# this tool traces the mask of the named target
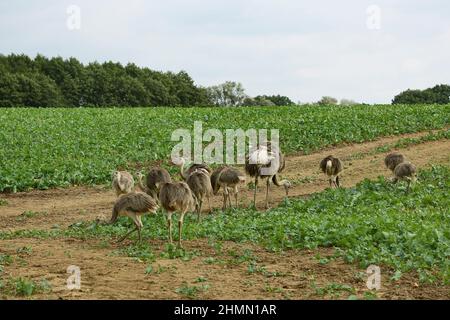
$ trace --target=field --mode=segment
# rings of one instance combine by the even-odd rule
[[[338,144],[370,141],[381,136],[394,135],[442,128],[449,123],[450,105],[440,106],[395,106],[318,107],[244,108],[148,108],[112,109],[0,109],[0,115],[2,148],[0,152],[0,192],[23,191],[31,188],[44,189],[63,186],[85,184],[101,184],[110,181],[111,172],[117,168],[133,169],[160,160],[167,160],[175,143],[170,141],[171,133],[178,128],[192,129],[194,121],[202,121],[204,129],[213,128],[221,129],[278,128],[283,150],[288,153],[300,152],[307,153]]]
[[[448,196],[450,185],[449,106],[385,106],[192,109],[0,109],[2,142],[0,176],[0,247],[0,298],[100,299],[122,298],[155,299],[406,299],[450,299],[450,200]],[[136,236],[120,244],[114,242],[129,229],[131,222],[122,217],[116,225],[103,225],[98,221],[109,218],[115,197],[108,184],[112,170],[118,167],[136,170],[156,162],[166,164],[171,147],[170,132],[179,127],[191,128],[194,120],[204,121],[204,128],[279,128],[283,150],[288,154],[284,176],[293,182],[290,198],[285,200],[283,190],[272,187],[271,210],[262,211],[264,191],[259,189],[256,209],[250,206],[252,187],[244,188],[240,195],[240,208],[221,212],[221,195],[213,199],[214,212],[198,223],[194,214],[185,219],[184,250],[167,245],[167,232],[164,214],[144,218],[143,244],[135,245]],[[394,185],[389,182],[390,173],[383,165],[384,154],[393,150],[400,151],[419,168],[419,180],[408,194],[404,183]],[[334,154],[344,161],[343,189],[327,189],[326,178],[318,171],[318,161],[328,154]],[[72,264],[81,268],[82,290],[66,290],[67,268]],[[381,267],[381,290],[368,290],[366,269],[370,264]]]

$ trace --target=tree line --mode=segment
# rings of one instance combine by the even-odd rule
[[[400,93],[393,98],[392,104],[450,104],[450,85],[440,84],[428,89],[422,90],[413,90],[409,89]]]
[[[123,66],[119,63],[109,62],[101,63],[95,62],[84,65],[74,58],[64,59],[60,57],[47,58],[39,54],[33,59],[25,55],[0,55],[0,106],[5,107],[21,106],[40,107],[78,107],[87,106],[98,107],[121,106],[159,106],[164,105],[185,106],[209,104],[206,89],[197,87],[191,77],[183,71],[177,73],[153,71],[147,68],[141,68],[131,63]]]
[[[286,105],[294,103],[287,97],[279,96],[260,96],[253,98],[248,97],[240,83],[230,82],[207,88],[195,85],[193,80],[187,72],[181,71],[177,73],[156,71],[130,63],[125,66],[119,63],[111,62],[83,64],[75,58],[64,59],[60,57],[48,58],[42,55],[37,55],[34,59],[22,54],[0,55],[0,107],[100,107],[123,106],[231,106],[254,105]]]
[[[22,54],[0,55],[0,107],[85,107],[188,106],[273,106],[296,105],[289,97],[278,95],[259,95],[253,98],[247,95],[241,83],[230,81],[210,87],[197,86],[187,72],[181,71],[177,73],[156,71],[130,63],[124,65],[110,61],[102,63],[94,62],[84,65],[75,58],[64,59],[60,57],[49,58],[38,54],[34,59]],[[394,97],[391,104],[450,104],[450,86],[442,84],[423,90],[407,90]],[[325,95],[315,105],[352,105],[358,102],[346,99],[339,100]]]

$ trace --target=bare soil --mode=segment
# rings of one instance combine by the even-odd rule
[[[51,284],[51,292],[35,294],[31,298],[46,299],[173,299],[180,298],[213,299],[345,299],[352,295],[362,298],[378,297],[384,299],[450,299],[450,288],[445,286],[420,284],[415,273],[403,275],[400,281],[389,280],[392,275],[391,270],[382,270],[382,289],[369,294],[366,286],[367,274],[356,265],[348,264],[339,258],[322,265],[319,257],[331,257],[334,249],[326,248],[310,251],[293,250],[280,253],[269,252],[255,245],[226,242],[220,254],[204,239],[183,242],[187,249],[195,253],[191,260],[159,258],[159,254],[164,248],[165,242],[152,239],[151,244],[157,255],[157,260],[151,264],[154,271],[149,274],[145,272],[149,264],[118,254],[117,249],[130,244],[126,242],[121,245],[67,238],[46,240],[28,239],[0,240],[0,254],[8,254],[14,257],[14,261],[5,267],[1,274],[2,279],[25,277],[36,280],[44,278]],[[7,204],[0,206],[0,231],[16,230],[64,228],[78,221],[91,221],[97,218],[108,219],[115,199],[114,193],[108,187],[99,186],[95,187],[77,187],[1,195]],[[344,161],[344,171],[341,176],[343,187],[350,187],[365,179],[373,179],[381,175],[388,177],[392,174],[385,168],[383,162],[385,154],[375,152],[376,148],[393,143],[402,138],[419,137],[428,134],[426,132],[384,138],[371,142],[341,146],[308,155],[292,155],[288,157],[284,177],[290,179],[294,184],[290,191],[289,197],[300,197],[323,191],[329,184],[317,167],[321,159],[331,153]],[[450,165],[450,140],[427,142],[398,150],[419,168],[439,164]],[[82,285],[81,290],[70,291],[66,289],[67,269],[68,265],[79,265],[81,269]],[[228,253],[234,251],[242,254],[246,248],[251,251],[257,263],[256,271],[249,271],[249,261],[239,262]],[[270,192],[270,204],[273,208],[285,197],[284,189],[272,186]],[[247,206],[252,201],[253,191],[243,187],[240,194],[240,205]],[[257,207],[263,208],[265,193],[264,185],[257,193]],[[222,195],[212,198],[213,207],[220,208],[222,204]],[[15,299],[19,297],[7,294],[1,298]],[[19,250],[25,247],[33,250]]]

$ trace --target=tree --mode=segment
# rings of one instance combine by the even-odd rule
[[[19,83],[16,76],[10,73],[6,72],[0,72],[0,107],[12,107],[19,106],[23,105],[22,100]]]
[[[57,107],[61,105],[63,98],[60,91],[53,80],[46,75],[35,73],[37,74],[19,74],[15,75],[18,85],[18,94],[20,97],[20,105],[34,107]]]
[[[190,75],[185,70],[177,73],[156,71],[140,67],[133,63],[128,63],[125,67],[120,63],[109,61],[103,63],[95,62],[84,65],[75,58],[65,59],[61,57],[48,58],[39,54],[33,59],[25,55],[0,55],[0,106],[38,106],[42,107],[53,106],[69,107],[150,106],[207,106],[211,105],[226,106],[240,106],[244,104],[268,106],[275,105],[287,105],[294,104],[288,97],[277,95],[248,98],[241,83],[229,81],[219,85],[208,88],[204,88],[196,85]]]
[[[349,106],[359,104],[353,100],[347,99],[343,98],[345,99],[341,99],[340,101],[340,105]]]
[[[268,96],[266,95],[261,95],[263,96],[259,96],[255,97],[255,100],[260,99],[262,99],[270,101],[274,104],[272,105],[281,106],[287,106],[296,104],[287,96],[275,95]]]
[[[339,101],[335,98],[328,96],[323,96],[317,103],[320,105],[336,105],[338,102]]]
[[[409,89],[400,93],[401,94],[396,95],[392,101],[392,104],[446,104],[450,103],[450,85],[436,85],[435,87],[422,90],[413,90]]]
[[[446,104],[450,103],[450,86],[448,85],[444,85],[440,84],[442,85],[437,85],[434,87],[430,89],[426,89],[425,92],[427,92],[431,94],[433,98],[433,103],[440,104]]]
[[[258,96],[254,98],[252,98],[248,97],[244,99],[243,104],[243,105],[248,106],[275,106],[275,105],[272,101],[268,99],[263,96]]]
[[[244,101],[247,97],[245,90],[241,83],[232,82],[230,81],[225,82],[225,83],[207,88],[208,95],[212,103],[218,106],[242,106]]]
[[[139,106],[146,106],[150,105],[150,101],[149,96],[143,84],[136,79],[131,77],[127,75],[123,75],[113,82],[113,89],[116,95],[115,100],[118,106],[130,106],[134,107]]]

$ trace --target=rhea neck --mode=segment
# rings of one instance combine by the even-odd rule
[[[184,158],[180,158],[179,166],[180,168],[180,173],[182,177],[182,178],[186,180],[187,178],[187,174],[184,172],[185,160]]]
[[[144,192],[146,192],[147,188],[145,186],[143,182],[143,178],[144,176],[145,175],[141,174],[139,176],[139,185],[140,189]]]

